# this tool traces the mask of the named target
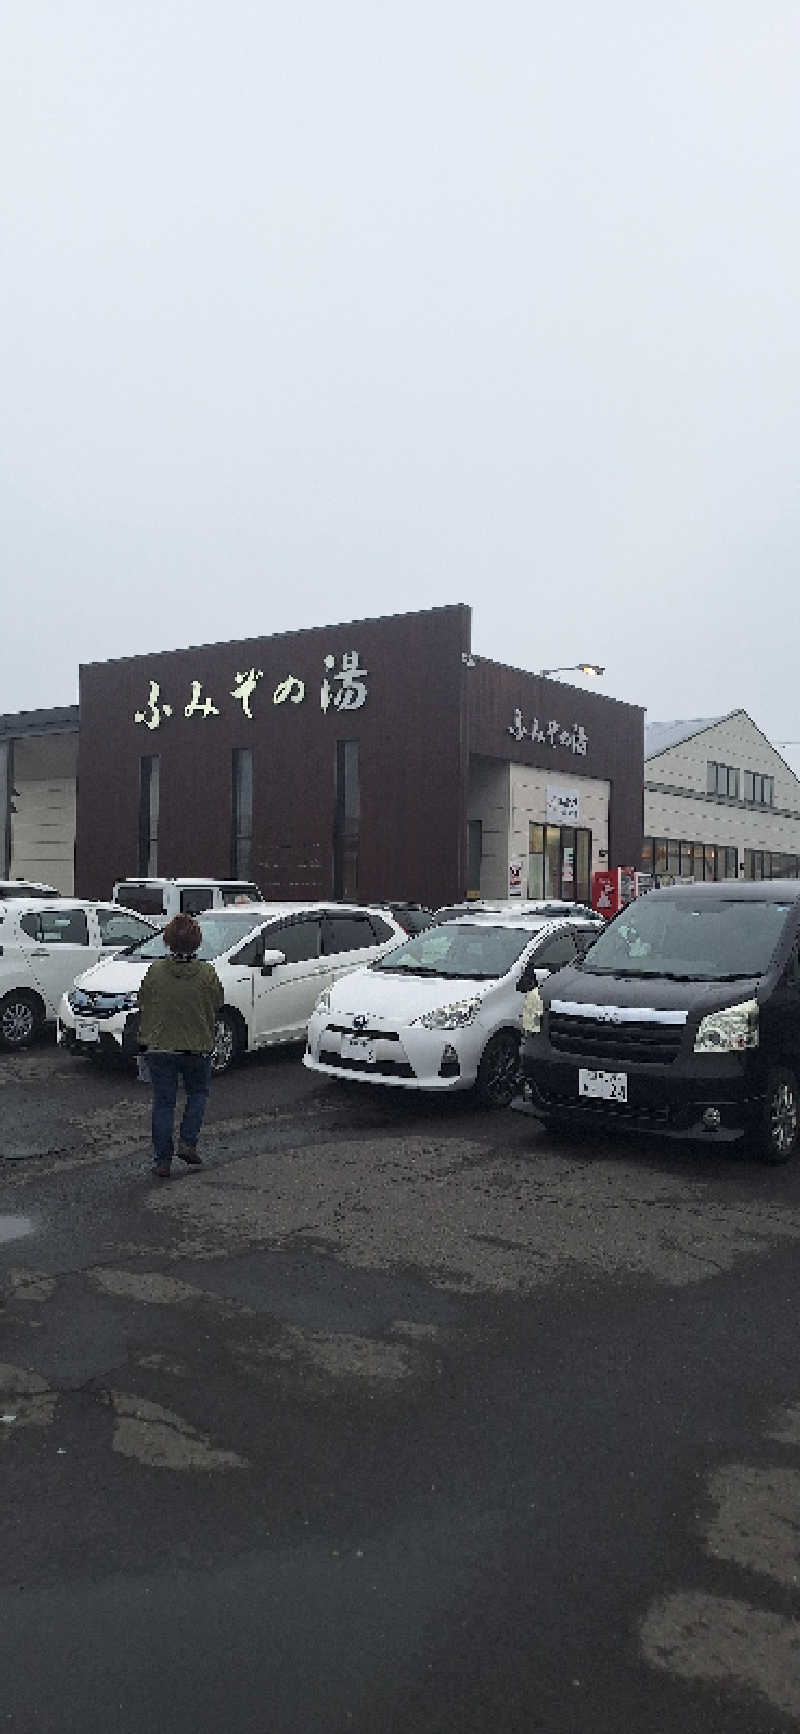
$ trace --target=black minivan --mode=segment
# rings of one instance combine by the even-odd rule
[[[707,1143],[750,1139],[764,1161],[780,1164],[794,1154],[800,1134],[800,881],[776,881],[681,884],[651,892],[623,909],[576,964],[567,966],[528,994],[524,1005],[521,1056],[523,1090],[535,1114],[548,1125],[591,1124],[594,1119]]]

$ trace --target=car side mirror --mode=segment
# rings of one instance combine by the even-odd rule
[[[274,968],[286,962],[285,954],[282,951],[274,949],[275,950],[265,950],[261,964],[261,974],[268,977],[272,972]]]
[[[517,991],[524,994],[530,992],[535,985],[539,985],[551,972],[544,966],[533,966],[529,963],[517,981]]]

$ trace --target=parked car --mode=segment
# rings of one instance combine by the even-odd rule
[[[525,1090],[535,1114],[551,1126],[590,1125],[599,1120],[707,1143],[750,1139],[766,1162],[784,1162],[797,1148],[800,1117],[800,888],[798,881],[724,882],[674,886],[652,891],[623,910],[592,945],[581,962],[527,995],[523,1020],[522,1068]]]
[[[196,915],[208,908],[262,904],[264,900],[257,884],[247,880],[221,880],[210,878],[175,878],[143,877],[117,881],[113,888],[113,900],[144,915],[157,925],[163,926],[177,913]]]
[[[197,918],[203,935],[199,957],[213,962],[226,996],[217,1018],[212,1070],[222,1073],[245,1051],[269,1045],[301,1040],[318,995],[341,975],[399,945],[406,935],[389,913],[365,906],[313,903],[224,908],[202,911]],[[63,997],[59,1009],[58,1041],[75,1053],[104,1052],[132,1059],[138,1050],[138,988],[151,960],[168,955],[161,932],[129,951],[84,973]]]
[[[491,919],[499,915],[513,917],[521,915],[555,919],[567,919],[581,926],[589,937],[600,932],[605,925],[604,918],[589,906],[576,901],[556,899],[531,900],[527,899],[487,900],[482,899],[444,906],[433,913],[434,922],[448,921],[464,917]]]
[[[576,958],[580,943],[572,923],[522,916],[435,924],[376,962],[322,993],[309,1022],[305,1066],[331,1077],[418,1090],[463,1090],[477,1085],[478,1096],[488,1106],[508,1105],[515,1091],[524,995],[534,982]]]
[[[16,879],[14,880],[0,880],[0,902],[20,899],[57,898],[61,895],[57,888],[43,883]]]
[[[57,893],[50,899],[40,897],[0,901],[0,1040],[6,1047],[20,1048],[30,1043],[46,1021],[55,1019],[60,998],[77,976],[107,952],[114,951],[153,935],[154,925],[117,904],[64,898]]]

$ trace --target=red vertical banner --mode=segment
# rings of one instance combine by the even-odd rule
[[[619,906],[619,883],[617,870],[598,870],[593,873],[591,885],[592,907],[607,920],[617,913]]]

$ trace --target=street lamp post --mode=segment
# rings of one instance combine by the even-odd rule
[[[604,666],[586,662],[582,662],[575,665],[561,665],[555,668],[545,668],[538,671],[540,677],[547,677],[560,672],[580,672],[585,675],[600,676],[605,672]]]

